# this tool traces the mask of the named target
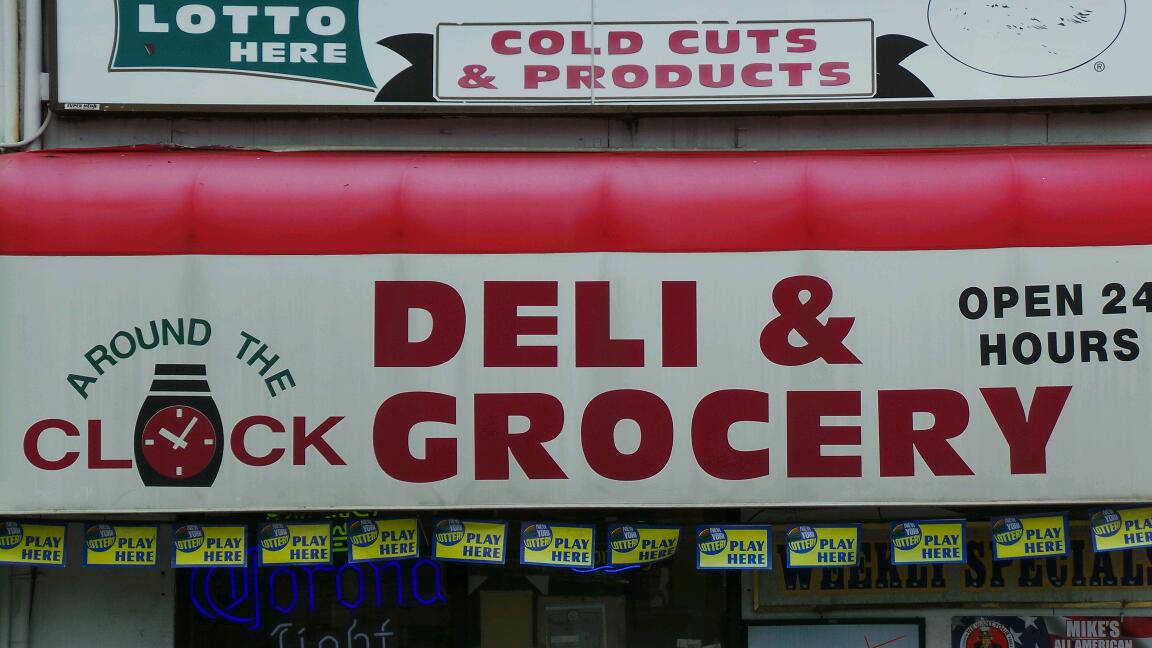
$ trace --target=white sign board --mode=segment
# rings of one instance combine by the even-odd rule
[[[242,510],[360,508],[861,505],[1146,501],[1152,485],[1146,458],[1152,450],[1152,375],[1145,347],[1152,335],[1152,268],[1147,247],[911,251],[660,254],[59,257],[0,257],[0,399],[0,512]]]
[[[830,0],[765,4],[748,0],[719,0],[708,4],[641,0],[627,2],[538,0],[533,1],[402,3],[389,0],[256,0],[248,5],[215,0],[163,3],[140,0],[55,0],[55,105],[64,110],[101,110],[121,108],[245,109],[280,107],[373,111],[389,108],[458,109],[479,106],[497,110],[521,106],[700,106],[713,104],[807,106],[896,103],[939,105],[1134,99],[1152,95],[1145,64],[1150,54],[1145,36],[1152,27],[1152,5],[1116,0],[981,2],[974,0]]]

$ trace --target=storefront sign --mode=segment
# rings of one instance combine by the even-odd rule
[[[44,566],[65,566],[67,557],[65,546],[67,524],[29,523],[8,520],[0,522],[0,564],[22,564]]]
[[[242,567],[246,565],[247,549],[247,527],[243,525],[185,524],[173,525],[171,534],[172,540],[172,567],[207,567],[211,566],[230,567]]]
[[[1056,101],[1148,96],[1140,82],[1152,15],[1124,0],[1096,0],[1088,10],[1025,3],[975,5],[959,0],[826,0],[816,3],[758,3],[751,0],[722,0],[703,6],[636,0],[625,3],[548,0],[475,4],[458,0],[410,5],[352,0],[333,0],[320,4],[295,0],[234,5],[218,0],[161,3],[142,0],[56,0],[56,107],[71,110],[187,106],[220,109],[278,105],[338,111],[424,106],[447,110],[468,106],[599,105],[808,104]]]
[[[503,522],[463,520],[449,518],[437,520],[434,525],[433,557],[437,560],[498,564],[505,564],[507,523]]]
[[[999,517],[993,520],[991,530],[994,542],[993,546],[995,559],[1001,560],[1066,555],[1068,551],[1067,538],[1068,521],[1066,514],[1056,515]]]
[[[965,549],[966,543],[965,524],[964,520],[909,521],[893,523],[891,527],[892,559],[893,564],[964,563],[966,558]]]
[[[1093,546],[1096,551],[1112,551],[1152,546],[1152,508],[1138,508],[1104,509],[1092,513],[1090,520],[1090,527],[1092,534]]]
[[[1033,616],[1019,617],[991,616],[987,617],[952,617],[952,648],[1141,648],[1152,643],[1152,617],[1079,616],[1075,617],[1053,616],[1037,617]]]
[[[701,569],[734,569],[743,570],[772,568],[772,538],[770,526],[711,525],[697,527],[696,532],[697,554],[697,567]]]
[[[283,523],[276,522],[262,524],[258,534],[260,549],[260,565],[326,565],[332,563],[331,538],[331,525],[327,523]]]
[[[996,605],[1016,608],[1078,606],[1115,607],[1117,602],[1143,605],[1152,601],[1152,549],[1094,553],[1086,521],[1071,523],[1072,536],[1067,556],[1002,561],[994,560],[988,522],[969,522],[966,557],[964,564],[893,565],[889,525],[865,525],[862,530],[861,561],[856,567],[813,569],[775,569],[754,574],[755,609],[767,613],[789,610],[809,610],[814,607],[895,606],[922,605],[926,596],[962,605]],[[784,539],[777,537],[776,559],[783,563],[787,549]],[[783,536],[781,526],[776,536]]]
[[[126,525],[107,523],[94,523],[85,525],[84,565],[106,567],[154,567],[157,563],[157,546],[158,528],[154,526]]]
[[[788,528],[786,539],[786,565],[790,568],[812,568],[856,565],[859,561],[859,525],[795,525]]]
[[[414,518],[406,519],[362,519],[348,522],[346,527],[350,553],[349,560],[353,562],[380,560],[392,560],[419,557],[419,537],[418,520]]]
[[[609,545],[608,562],[612,566],[646,564],[660,561],[673,556],[677,551],[680,532],[680,527],[670,527],[629,524],[622,525],[618,524],[608,527],[608,541]]]
[[[536,522],[521,524],[521,564],[560,567],[595,568],[595,526],[587,525],[560,525]]]

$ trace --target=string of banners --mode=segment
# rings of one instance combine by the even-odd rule
[[[600,567],[621,568],[650,564],[672,557],[680,547],[680,526],[613,524],[606,526],[607,548],[598,555],[596,525],[522,521],[519,536],[519,564],[591,571]],[[695,527],[696,561],[698,569],[764,570],[773,569],[772,527],[767,525],[719,525]],[[248,525],[177,523],[169,528],[171,567],[247,567]],[[1007,561],[1068,555],[1068,513],[998,516],[990,520],[994,559]],[[967,563],[965,519],[896,521],[890,524],[891,560],[894,565]],[[100,522],[84,524],[82,564],[87,567],[158,567],[159,525]],[[508,522],[439,517],[432,522],[431,555],[434,560],[503,565],[508,561]],[[849,567],[859,565],[860,524],[795,524],[785,526],[783,552],[787,568]],[[267,522],[257,525],[258,565],[328,565],[333,563],[332,522]],[[421,557],[421,536],[418,518],[388,519],[361,518],[344,525],[349,562],[390,561]],[[67,522],[0,520],[0,563],[60,567],[67,565]],[[1152,547],[1152,507],[1101,509],[1090,513],[1089,520],[1094,551],[1103,552]]]

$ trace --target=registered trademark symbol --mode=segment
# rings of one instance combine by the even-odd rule
[[[1097,61],[1094,66],[1095,71],[1099,72],[1103,72],[1106,68],[1105,63],[1101,61]]]

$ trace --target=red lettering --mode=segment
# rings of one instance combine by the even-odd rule
[[[583,87],[592,87],[594,82],[596,88],[602,88],[606,87],[600,81],[605,74],[605,69],[601,66],[579,66],[571,65],[566,67],[567,73],[567,89],[577,89]]]
[[[700,84],[705,87],[714,88],[723,88],[732,86],[735,79],[735,66],[732,64],[708,65],[703,64],[699,66]],[[719,68],[720,76],[716,77],[717,68]]]
[[[594,52],[588,44],[588,33],[583,31],[576,31],[572,33],[572,46],[571,53],[575,55],[586,55],[599,54],[598,50]]]
[[[68,437],[77,437],[81,436],[79,429],[69,421],[58,419],[47,419],[34,423],[26,432],[23,442],[24,453],[29,463],[40,470],[61,470],[71,466],[80,458],[80,453],[76,451],[67,451],[58,459],[53,460],[46,458],[40,453],[39,446],[40,439],[44,432],[51,430],[60,430]]]
[[[655,86],[658,88],[677,88],[686,86],[691,82],[692,76],[692,72],[687,66],[681,65],[655,65]]]
[[[522,37],[521,31],[511,30],[501,30],[494,33],[491,40],[491,47],[494,53],[504,55],[515,55],[522,53],[522,48],[509,45],[509,41],[518,40]]]
[[[680,54],[694,54],[698,53],[700,49],[698,45],[688,45],[689,40],[694,41],[698,39],[698,33],[693,30],[676,30],[669,35],[669,48],[673,53]]]
[[[804,53],[814,51],[817,47],[817,43],[815,39],[816,30],[812,28],[797,28],[788,30],[786,34],[786,40],[790,44],[786,50],[790,53]]]
[[[131,469],[134,462],[130,459],[103,459],[102,454],[102,439],[101,420],[89,420],[87,425],[88,441],[88,469]]]
[[[827,87],[847,85],[851,80],[851,76],[849,72],[850,64],[847,62],[827,62],[820,65],[819,70],[822,77],[819,85]]]
[[[560,79],[560,71],[557,66],[545,65],[524,65],[524,85],[525,89],[538,89],[541,83],[546,83]]]
[[[255,455],[249,452],[246,446],[246,435],[253,428],[259,426],[267,428],[270,432],[280,434],[285,433],[285,428],[277,419],[267,416],[251,416],[243,419],[234,426],[230,439],[230,444],[233,455],[242,463],[249,466],[260,467],[272,465],[281,459],[285,453],[284,448],[278,447],[271,448],[265,455]]]
[[[758,63],[760,64],[750,64],[743,67],[741,73],[742,80],[744,84],[750,87],[769,87],[773,85],[773,80],[770,78],[762,78],[761,75],[771,73],[773,69],[773,64]]]
[[[575,282],[575,354],[577,367],[644,367],[644,340],[629,339],[617,340],[611,339],[610,285],[605,281],[590,282]]]
[[[665,403],[655,394],[638,390],[614,390],[599,395],[592,399],[585,409],[581,423],[581,436],[584,454],[590,468],[602,477],[619,481],[635,481],[649,478],[659,473],[667,464],[671,455],[674,437],[672,416]],[[632,454],[621,453],[615,442],[616,426],[623,420],[634,420],[640,429],[640,444]]]
[[[1071,386],[1036,387],[1027,416],[1016,388],[982,388],[980,391],[1010,448],[1010,465],[1012,474],[1046,474],[1046,447],[1071,391]]]
[[[376,414],[373,426],[373,447],[377,463],[385,473],[397,480],[412,483],[429,483],[451,478],[457,474],[457,441],[453,438],[431,438],[424,441],[424,459],[415,458],[409,448],[412,428],[420,423],[435,422],[456,425],[456,400],[453,396],[430,392],[404,392],[393,396],[382,403]]]
[[[520,346],[517,338],[522,335],[557,335],[557,317],[553,315],[520,316],[517,311],[520,306],[557,306],[557,282],[538,281],[534,282],[490,281],[484,283],[484,363],[486,367],[557,367],[557,346]]]
[[[664,281],[662,285],[662,363],[664,367],[697,367],[697,310],[696,283],[691,281]]]
[[[918,452],[934,475],[973,475],[972,471],[947,440],[964,433],[969,420],[969,407],[964,395],[951,390],[930,389],[926,390],[881,390],[878,395],[879,438],[880,448],[880,476],[915,476],[914,452]],[[930,428],[920,429],[915,428],[914,415],[919,412],[931,414],[934,420]]]
[[[443,364],[452,359],[460,349],[464,337],[466,317],[463,301],[455,289],[444,283],[428,281],[377,281],[376,285],[375,324],[375,367],[428,367]],[[409,340],[409,316],[412,309],[424,310],[432,317],[432,328],[427,338],[415,342]]]
[[[747,31],[747,36],[755,42],[755,51],[762,54],[771,52],[771,39],[778,37],[780,32],[776,29],[751,29]]]
[[[564,38],[559,32],[552,30],[543,30],[533,32],[529,37],[529,47],[532,52],[537,54],[548,55],[556,54],[563,50],[564,46]]]
[[[563,430],[564,410],[562,403],[553,395],[541,393],[521,393],[517,394],[476,394],[474,400],[474,413],[476,440],[475,457],[476,480],[507,480],[509,476],[509,456],[514,457],[528,479],[567,479],[566,475],[543,445],[556,438]],[[528,421],[528,430],[513,434],[510,429],[511,417],[525,417]]]
[[[747,421],[769,423],[769,394],[751,390],[724,390],[709,394],[700,401],[693,414],[691,433],[693,450],[698,464],[708,474],[719,479],[730,480],[744,480],[758,478],[769,474],[769,449],[744,451],[733,449],[729,439],[730,428],[736,423]]]
[[[340,416],[327,417],[319,426],[308,432],[305,417],[293,417],[293,465],[306,465],[306,450],[313,446],[330,465],[346,465],[345,461],[339,456],[322,436],[328,432],[344,418]]]
[[[633,54],[639,52],[643,46],[643,37],[638,32],[632,31],[610,31],[608,34],[608,55],[620,55]]]
[[[643,66],[634,64],[626,64],[613,68],[612,74],[613,82],[616,86],[627,89],[633,89],[642,87],[648,83],[649,77],[648,69]]]
[[[726,36],[726,43],[720,44],[720,36],[721,32],[718,30],[707,30],[705,34],[706,48],[708,52],[718,54],[724,54],[737,52],[740,47],[740,32],[737,30],[728,30],[724,32]]]
[[[789,477],[860,477],[862,473],[862,461],[860,456],[828,456],[822,454],[822,448],[827,445],[844,446],[859,446],[861,442],[861,427],[853,425],[835,426],[822,424],[822,416],[861,416],[861,394],[857,391],[798,391],[787,393],[787,434],[788,446],[787,461]]]
[[[809,63],[780,63],[778,69],[788,74],[788,85],[794,87],[804,86],[804,73],[811,70],[813,66]]]

